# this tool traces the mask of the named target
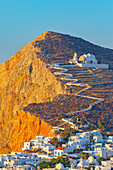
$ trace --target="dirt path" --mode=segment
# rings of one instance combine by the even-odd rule
[[[92,109],[93,106],[98,104],[99,103],[104,101],[104,99],[95,97],[80,95],[80,93],[81,93],[92,88],[92,87],[87,84],[80,83],[76,83],[78,82],[78,79],[74,79],[72,74],[67,73],[69,72],[67,68],[71,66],[66,65],[66,68],[63,67],[65,66],[59,66],[59,64],[55,64],[57,65],[51,65],[51,69],[52,68],[56,70],[60,70],[62,71],[57,71],[53,73],[57,76],[59,75],[63,75],[65,76],[59,79],[63,80],[70,81],[66,83],[66,85],[71,86],[78,86],[85,87],[85,88],[76,93],[75,92],[75,96],[78,96],[91,99],[98,100],[90,104],[89,105],[86,109],[83,109],[78,111],[67,113],[65,114],[68,115],[69,115],[82,112],[86,112]],[[51,121],[55,119],[59,118],[60,117],[55,117],[51,119],[48,120]]]

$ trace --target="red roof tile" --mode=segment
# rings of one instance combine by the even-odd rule
[[[58,147],[54,150],[59,150],[57,149],[61,150],[64,150],[68,147]]]

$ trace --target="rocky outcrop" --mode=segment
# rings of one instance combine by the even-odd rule
[[[37,103],[51,100],[52,98],[61,92],[62,92],[62,90],[59,82],[57,82],[55,76],[47,69],[45,64],[36,57],[29,54],[28,54],[20,60],[19,63],[16,64],[10,72],[8,79],[5,85],[4,84],[5,88],[2,88],[3,92],[2,94],[1,92],[1,100],[2,98],[1,105],[1,110],[13,110],[13,112],[17,111],[18,109],[27,105],[30,103]]]
[[[2,153],[6,153],[12,151],[18,151],[22,150],[23,144],[25,141],[29,141],[35,137],[35,136],[40,135],[49,136],[54,135],[50,133],[51,127],[46,124],[43,120],[40,120],[36,117],[35,116],[31,116],[30,113],[25,112],[21,110],[17,110],[19,111],[16,111],[15,115],[10,121],[10,126],[9,141],[4,148],[3,146],[2,149],[0,151]]]
[[[46,64],[39,59],[36,54],[37,52],[31,42],[21,50],[11,57],[11,59],[0,65],[0,81],[3,83],[0,83],[0,109],[1,107],[0,114],[0,149],[4,148],[3,149],[5,153],[8,150],[20,150],[24,142],[29,140],[38,134],[43,135],[49,135],[50,127],[41,120],[41,122],[39,125],[39,119],[29,115],[28,113],[24,113],[20,109],[26,106],[31,103],[38,103],[43,102],[50,101],[57,95],[63,92],[62,88],[59,82],[57,81],[55,76],[46,68]],[[20,126],[19,122],[22,122],[22,125]]]

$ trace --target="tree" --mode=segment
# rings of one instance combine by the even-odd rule
[[[102,126],[102,124],[100,120],[98,120],[98,127],[101,128]]]
[[[106,160],[110,160],[111,156],[107,156],[109,157],[106,157]]]
[[[89,164],[89,166],[84,169],[88,170],[91,170],[91,166]]]
[[[90,136],[92,139],[94,135],[93,134],[92,132],[90,135]]]
[[[94,130],[94,126],[89,126],[90,131],[91,130]]]
[[[53,137],[50,142],[51,144],[57,147],[60,146],[60,143],[58,139],[59,138]]]
[[[56,159],[54,158],[49,161],[51,162],[42,161],[39,165],[40,170],[44,169],[45,168],[54,168],[56,164],[61,163],[65,166],[63,167],[70,167],[70,162],[68,158],[65,158],[62,156],[58,157]]]
[[[86,150],[88,150],[89,146],[88,142],[87,144],[86,142]]]
[[[90,126],[93,124],[89,121],[88,125],[89,123],[89,127]]]
[[[48,168],[50,165],[50,163],[45,161],[42,161],[39,165],[40,170],[45,169],[43,168]]]
[[[55,130],[54,133],[56,135],[60,134],[59,133],[59,131]]]
[[[80,123],[78,122],[74,123],[77,125],[75,126],[80,126]]]
[[[83,159],[88,159],[89,155],[88,153],[84,153],[83,151],[80,153]]]
[[[61,131],[60,134],[61,139],[67,141],[69,136],[68,132],[66,131]]]
[[[55,160],[55,158],[51,159],[50,163],[54,164],[54,165],[58,163],[62,163],[64,166],[65,167],[70,167],[70,162],[68,158],[64,158],[63,156],[61,156],[57,157]]]
[[[92,132],[90,135],[90,144],[93,143],[94,143],[94,141],[93,136],[94,136]]]
[[[82,117],[81,123],[84,124],[86,123],[85,119],[83,118]]]
[[[106,129],[105,126],[106,123],[103,121],[102,123],[99,119],[98,121],[98,127],[101,129],[105,130]]]
[[[75,120],[76,119],[73,115],[73,117],[71,117],[71,120]]]
[[[76,124],[77,123],[77,119],[75,117],[71,120],[73,120],[73,124]]]

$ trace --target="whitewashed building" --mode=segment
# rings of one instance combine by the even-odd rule
[[[113,143],[113,136],[109,136],[107,140],[107,142]]]
[[[24,148],[22,148],[22,151],[26,150],[30,150],[31,148],[31,143],[29,142],[24,142]]]
[[[77,63],[78,66],[81,67],[92,67],[97,68],[108,69],[109,67],[109,65],[107,64],[98,64],[96,59],[94,55],[89,53],[87,54],[85,54],[79,57],[79,61]]]
[[[64,154],[64,153],[68,153],[69,151],[68,147],[56,147],[58,148],[54,149],[54,155],[56,156],[60,156]]]

